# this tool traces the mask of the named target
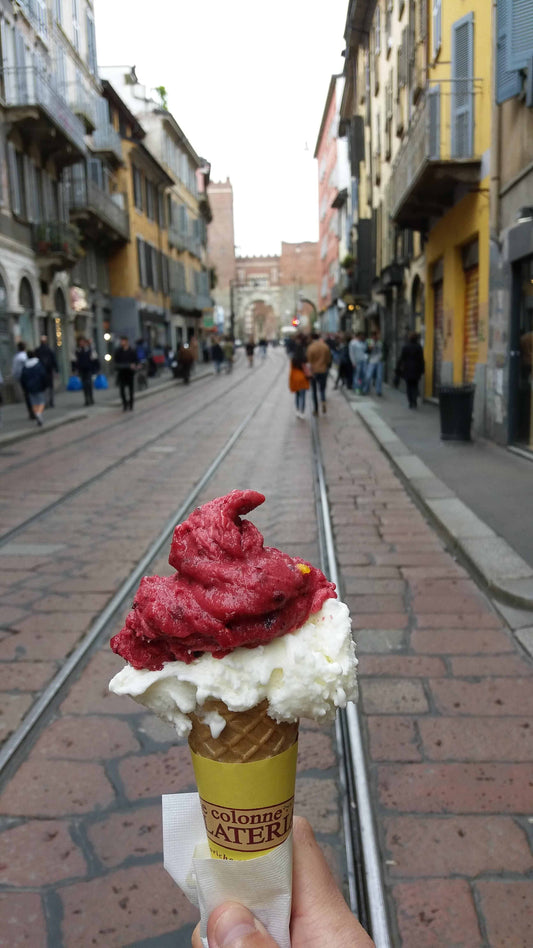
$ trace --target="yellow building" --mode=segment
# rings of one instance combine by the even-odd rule
[[[422,232],[425,242],[426,270],[426,395],[436,395],[441,384],[477,383],[476,416],[483,414],[488,340],[489,258],[489,170],[491,135],[492,37],[490,8],[484,0],[448,0],[420,6],[421,13],[427,10],[427,22],[418,17],[413,46],[426,46],[427,80],[410,119],[402,146],[393,166],[390,212],[395,224]]]
[[[144,143],[146,132],[110,83],[105,82],[112,127],[122,140],[123,164],[116,172],[118,191],[125,194],[130,224],[130,240],[118,249],[109,260],[112,315],[107,333],[116,336],[126,334],[132,342],[141,337],[151,348],[162,347],[168,343],[168,315],[170,303],[166,207],[166,194],[172,179]]]

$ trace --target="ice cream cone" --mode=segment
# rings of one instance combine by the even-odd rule
[[[220,700],[209,700],[202,707],[202,715],[215,712],[227,722],[220,735],[213,739],[209,725],[195,714],[190,715],[192,726],[189,741],[211,854],[214,858],[240,860],[254,858],[281,844],[291,831],[296,768],[298,723],[276,723],[267,713],[268,705],[266,701],[249,710],[238,712],[232,711]]]

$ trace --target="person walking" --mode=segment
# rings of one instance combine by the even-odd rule
[[[117,378],[124,411],[133,410],[134,400],[134,384],[135,372],[137,365],[137,355],[135,350],[131,347],[127,336],[121,336],[120,341],[120,345],[115,351],[114,356],[114,360],[117,371]]]
[[[412,332],[409,336],[408,342],[404,345],[402,349],[398,366],[400,376],[404,378],[406,382],[408,405],[409,409],[416,409],[419,395],[419,383],[421,378],[425,371],[425,367],[423,350],[420,341],[420,335],[416,332]]]
[[[246,345],[246,352],[249,368],[253,367],[254,359],[255,343],[253,337],[250,337]]]
[[[194,356],[193,351],[190,345],[182,344],[179,347],[177,356],[178,368],[178,377],[183,379],[184,384],[189,384],[191,371],[194,361]]]
[[[383,345],[379,329],[372,331],[369,346],[369,352],[364,385],[363,394],[368,394],[371,389],[372,383],[374,383],[376,395],[382,396],[383,373]]]
[[[47,398],[46,404],[48,408],[54,408],[54,372],[58,374],[58,367],[56,357],[54,352],[48,343],[47,335],[42,334],[40,344],[35,351],[35,354],[43,366],[45,370],[47,378],[47,385],[45,391]]]
[[[224,352],[217,337],[214,339],[211,349],[211,358],[215,367],[216,374],[219,374],[221,372],[222,364],[224,360]]]
[[[78,342],[78,347],[75,353],[74,365],[82,383],[85,401],[85,406],[90,406],[94,405],[92,376],[96,368],[96,354],[92,348],[90,341],[84,337],[79,337]]]
[[[224,358],[226,362],[226,371],[228,374],[232,372],[233,367],[234,355],[234,345],[233,341],[230,336],[227,336],[224,343],[223,348],[224,354]]]
[[[346,332],[341,338],[338,351],[338,367],[337,378],[335,382],[335,390],[339,387],[345,387],[351,390],[352,388],[353,370],[349,352],[349,346],[351,339],[351,334]]]
[[[36,420],[32,405],[28,395],[21,383],[21,374],[28,357],[26,350],[26,344],[22,341],[17,342],[17,351],[12,361],[12,375],[20,387],[25,401],[28,412],[29,420],[33,421]]]
[[[45,402],[45,391],[47,384],[47,374],[42,364],[35,354],[33,350],[27,352],[27,358],[22,370],[21,377],[21,384],[30,401],[34,414],[35,420],[40,428],[43,424],[43,417]]]
[[[313,402],[313,415],[318,416],[318,395],[320,395],[320,399],[322,406],[322,412],[326,413],[327,409],[326,400],[326,389],[328,373],[332,360],[331,350],[325,341],[318,333],[314,332],[311,336],[311,342],[307,348],[306,357],[311,369],[311,382]]]
[[[364,333],[360,330],[351,341],[348,346],[349,357],[353,368],[352,383],[353,390],[360,394],[363,388],[367,358],[366,347]]]
[[[303,337],[299,334],[296,338],[290,360],[289,385],[289,390],[295,394],[296,416],[302,420],[305,416],[305,412],[306,392],[310,386],[308,374],[306,350]]]

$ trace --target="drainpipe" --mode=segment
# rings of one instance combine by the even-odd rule
[[[492,77],[493,89],[491,104],[491,137],[490,160],[490,182],[489,186],[490,210],[490,237],[499,244],[500,220],[500,201],[499,197],[501,165],[501,118],[500,107],[496,102],[495,90],[496,78],[495,72],[496,68],[497,42],[497,1],[493,0],[492,5],[492,41],[493,47],[492,51],[493,73]]]

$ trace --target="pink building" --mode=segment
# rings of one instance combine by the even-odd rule
[[[343,75],[333,75],[330,82],[314,155],[318,162],[319,234],[319,311],[323,314],[322,327],[331,330],[337,329],[338,313],[336,302],[340,273],[341,217],[337,208],[333,206],[340,192],[348,183],[348,173],[345,168],[344,141],[338,140],[339,112],[344,82]]]

